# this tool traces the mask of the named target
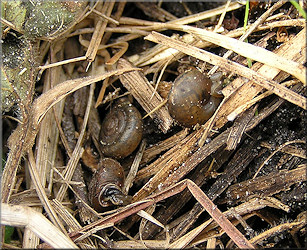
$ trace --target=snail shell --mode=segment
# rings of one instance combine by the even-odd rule
[[[208,120],[212,116],[219,104],[221,100],[220,95],[215,91],[216,87],[211,80],[199,71],[194,68],[190,70],[183,73],[176,78],[174,82],[171,90],[169,94],[168,103],[168,107],[170,115],[181,125],[185,127],[191,127],[197,124],[202,124]]]
[[[143,123],[141,115],[139,111],[129,102],[128,98],[120,98],[116,104],[107,115],[103,121],[102,124],[99,137],[100,145],[101,152],[106,156],[118,159],[123,158],[129,155],[136,149],[140,142],[142,138],[143,130]]]
[[[102,212],[108,207],[115,205],[127,205],[130,201],[130,196],[123,194],[122,189],[125,179],[124,171],[122,167],[119,162],[110,158],[103,158],[99,163],[99,168],[94,174],[88,188],[89,190],[89,199],[91,203],[93,208],[98,212]]]

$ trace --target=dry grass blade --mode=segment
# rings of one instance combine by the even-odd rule
[[[146,145],[146,141],[144,139],[141,143],[140,147],[135,157],[128,174],[125,180],[123,190],[125,194],[128,194],[130,187],[132,186],[136,176],[141,160],[143,156]]]
[[[227,191],[227,197],[234,201],[239,200],[246,199],[247,197],[260,196],[270,196],[281,191],[289,189],[290,186],[296,183],[306,180],[306,165],[293,170],[282,170],[277,173],[272,173],[268,175],[259,177],[254,179],[250,179],[246,181],[232,185]]]
[[[94,92],[94,86],[96,85],[91,85],[90,90],[87,107],[85,113],[84,119],[82,125],[80,134],[75,148],[73,152],[72,156],[69,161],[69,163],[64,171],[65,176],[65,180],[70,181],[77,166],[77,164],[81,157],[83,152],[83,150],[81,150],[81,147],[83,140],[88,119],[90,111],[92,105],[92,101]],[[68,188],[66,184],[62,184],[58,193],[56,197],[57,200],[62,201],[62,200],[67,189]]]
[[[120,74],[134,70],[140,70],[136,68],[126,68],[124,69],[116,70],[99,75],[92,76],[76,79],[66,81],[59,84],[50,90],[43,94],[38,98],[37,98],[33,104],[33,119],[38,125],[45,113],[55,104],[61,100],[68,95],[79,89],[83,87],[99,81],[103,80],[108,77],[115,75]]]
[[[43,70],[50,68],[59,66],[75,62],[86,60],[86,57],[85,56],[81,56],[81,57],[71,59],[63,60],[59,62],[48,64],[43,66],[39,66],[38,69]]]
[[[223,215],[217,207],[206,195],[195,183],[190,180],[186,179],[161,192],[154,195],[148,197],[146,200],[131,204],[120,211],[114,214],[108,216],[93,223],[89,225],[84,227],[82,230],[71,233],[70,235],[72,239],[76,239],[78,237],[82,234],[86,234],[95,228],[100,226],[107,225],[111,223],[115,223],[120,221],[128,216],[138,212],[158,202],[181,192],[187,188],[197,200],[206,210],[212,217],[225,231],[228,235],[239,247],[243,248],[247,248],[254,249],[253,245],[245,238],[235,226],[231,224],[227,218]]]
[[[219,116],[216,122],[216,127],[221,128],[227,121],[227,116],[237,108],[245,104],[257,96],[260,91],[262,91],[262,87],[257,85],[252,81],[247,82],[241,78],[237,78],[222,90],[223,93],[226,97],[230,97],[221,108],[219,112]],[[280,55],[294,60],[300,63],[304,63],[304,57],[300,56],[306,52],[306,48],[304,44],[306,35],[304,30],[299,33],[293,38],[283,44],[273,52]],[[280,72],[278,69],[270,67],[266,65],[261,65],[260,63],[256,63],[252,66],[252,70],[253,69],[262,75],[270,79],[277,77]],[[280,81],[285,78],[276,78]]]
[[[245,28],[239,28],[235,30],[227,32],[226,36],[233,37],[241,36],[242,40],[248,36],[252,32],[256,29],[256,31],[260,30],[271,29],[274,27],[293,26],[305,26],[305,21],[301,19],[277,21],[259,26],[259,24],[263,22],[267,19],[268,22],[270,18],[266,18],[274,11],[284,4],[285,2],[279,1],[261,16],[256,22],[252,24],[247,26],[247,31],[245,31]],[[179,29],[179,25],[187,24],[191,22],[195,22],[203,19],[210,18],[214,17],[224,12],[224,9],[227,7],[227,11],[231,11],[241,7],[238,3],[231,3],[228,7],[226,5],[207,11],[203,13],[199,13],[195,15],[191,15],[186,17],[177,19],[166,23],[148,23],[149,27],[139,28],[146,30],[152,30],[157,31],[163,29]],[[171,48],[169,49],[164,49],[164,51],[161,47],[159,51],[159,46],[155,46],[154,48],[150,49],[137,58],[133,56],[129,58],[130,61],[135,63],[135,65],[139,65],[143,66],[165,59],[165,57],[177,57],[178,51]],[[127,18],[123,17],[121,21],[125,24],[130,24],[141,25],[143,20],[135,20],[132,22],[125,22],[124,20],[128,19],[131,21],[131,18]],[[195,38],[186,34],[182,38],[188,43],[192,42],[196,40]],[[208,46],[211,44],[207,42],[200,41],[194,46],[203,48]],[[120,30],[116,32],[121,32]]]
[[[166,36],[160,34],[156,32],[152,32],[152,34],[144,38],[145,39],[171,47],[204,61],[217,65],[226,70],[230,70],[233,72],[253,81],[259,85],[267,89],[273,91],[277,95],[305,109],[307,108],[306,102],[307,104],[306,98],[269,79],[262,75],[254,71],[239,64],[205,51],[192,46],[170,38]],[[305,33],[304,29],[302,32]],[[302,81],[305,82],[305,80]]]
[[[238,114],[242,113],[249,108],[264,98],[273,94],[273,92],[271,91],[267,91],[261,94],[249,101],[245,103],[241,106],[237,108],[227,116],[227,119],[230,121],[234,121],[238,115]],[[298,82],[298,80],[291,80],[281,84],[288,87],[292,85],[296,85]]]
[[[258,47],[251,44],[240,41],[239,40],[222,35],[212,32],[188,26],[182,26],[182,30],[186,32],[190,32],[195,35],[199,36],[202,40],[208,41],[223,47],[233,51],[241,55],[246,57],[268,65],[274,67],[278,68],[296,77],[306,85],[306,69],[303,65],[293,61],[277,55],[263,48]]]
[[[62,220],[66,222],[67,226],[69,227],[69,231],[73,231],[82,228],[78,221],[76,219],[60,202],[55,199],[54,198],[51,204],[57,212],[59,216]],[[78,243],[82,248],[93,248],[94,246],[90,239],[89,240],[88,238],[83,241]]]
[[[281,145],[275,150],[271,153],[269,157],[264,161],[258,169],[256,173],[254,174],[253,179],[256,177],[261,170],[264,165],[278,152],[283,148],[288,145],[290,144],[297,143],[301,143],[306,144],[306,141],[302,140],[293,140],[295,141],[290,141],[285,143]]]
[[[41,182],[42,186],[45,187],[48,179],[49,181],[52,175],[51,166],[53,166],[56,157],[57,147],[59,139],[59,133],[55,117],[61,117],[63,111],[64,101],[62,101],[54,106],[54,108],[47,113],[44,120],[42,121],[40,129],[36,141],[37,149],[35,153],[37,171],[39,175]],[[45,79],[48,84],[44,84],[44,93],[48,90],[54,85],[63,79],[67,80],[61,68],[56,68],[51,70],[46,73],[46,77]],[[24,234],[23,241],[23,248],[35,248],[39,243],[39,238],[35,236],[33,232],[27,229],[26,229]],[[34,210],[42,212],[42,206],[38,207],[33,207]],[[52,190],[52,182],[49,182],[49,191]],[[32,181],[30,187],[35,187]]]
[[[261,17],[256,20],[248,29],[239,39],[239,41],[243,41],[261,24],[276,10],[284,4],[284,2],[282,1],[280,1],[275,4],[263,14],[262,13]],[[227,58],[234,52],[230,50],[226,52],[223,57],[226,58]],[[213,73],[218,67],[219,66],[215,66],[210,70],[209,74]]]
[[[126,68],[121,70],[115,70],[101,75],[88,77],[65,81],[57,85],[36,99],[33,103],[30,114],[29,120],[24,124],[19,125],[9,138],[9,143],[12,147],[6,163],[2,178],[2,201],[8,201],[11,192],[12,186],[15,182],[16,173],[22,154],[32,147],[38,128],[40,122],[49,109],[68,95],[81,88],[114,75],[133,70],[139,70],[137,69]]]
[[[159,45],[157,45],[151,48],[144,52],[139,56],[130,56],[128,60],[132,62],[138,66],[143,66],[151,64],[162,60],[166,60],[170,58],[176,58],[181,57],[176,49],[170,48],[164,48]],[[263,24],[257,27],[254,31],[265,30],[270,30],[277,27],[292,26],[296,26],[305,27],[305,23],[304,19],[295,19],[293,20],[289,20],[277,21],[270,23]],[[209,46],[212,44],[203,40],[199,41],[196,39],[196,36],[189,33],[182,36],[182,41],[190,44],[195,43],[195,47],[204,48]],[[235,30],[230,31],[224,35],[230,37],[239,37],[239,36],[243,37],[255,28],[254,25],[255,24],[247,26],[248,32],[243,28],[239,28]],[[165,28],[174,29],[180,30],[180,26],[172,24],[159,24]],[[154,29],[152,30],[156,31],[159,29]],[[117,31],[120,32],[120,30]]]
[[[185,167],[180,164],[185,161],[193,150],[198,139],[197,135],[198,131],[191,134],[186,137],[175,146],[168,151],[161,157],[149,165],[146,169],[145,173],[143,172],[145,176],[150,176],[154,173],[154,176],[146,182],[143,186],[133,197],[133,201],[138,201],[144,198],[158,188],[158,187],[163,188],[170,186],[172,183],[165,181],[169,174],[173,172],[176,167],[180,166]],[[184,169],[181,174],[184,175],[188,170]]]
[[[116,40],[119,41],[126,41],[134,39],[139,37],[142,35],[147,35],[148,33],[143,31],[146,30],[150,31],[153,30],[160,30],[171,29],[168,25],[181,24],[186,24],[198,22],[198,21],[215,17],[221,14],[225,11],[225,5],[213,9],[190,15],[170,21],[165,23],[159,22],[152,22],[139,19],[129,18],[125,17],[121,17],[119,21],[121,24],[125,24],[136,25],[137,28],[123,28],[119,27],[117,32],[124,32],[125,29],[127,33],[132,33],[125,36],[121,37]],[[233,2],[228,5],[227,11],[235,10],[240,8],[244,5],[236,2]],[[114,29],[111,31],[116,32],[116,30]]]
[[[185,138],[188,134],[188,129],[185,129],[170,137],[163,141],[159,142],[152,146],[147,147],[145,150],[140,164],[144,164],[150,161],[162,152],[172,148]],[[147,174],[150,172],[155,170],[153,169],[149,169],[148,167],[144,167],[138,171],[136,179],[140,179],[148,177],[149,176],[153,174],[146,175],[147,172]],[[144,174],[144,176],[141,175]]]
[[[231,128],[231,130],[227,139],[227,145],[226,150],[234,150],[240,142],[244,132],[247,127],[248,123],[250,122],[254,115],[257,108],[257,104],[253,109],[246,111],[247,115],[244,116],[244,119],[238,119]]]
[[[297,218],[294,222],[290,222],[284,223],[280,225],[274,227],[258,235],[250,240],[253,244],[258,244],[261,242],[274,235],[279,234],[283,231],[295,228],[295,227],[304,228],[302,227],[306,226],[306,222],[307,216],[306,211],[304,211],[297,216]]]
[[[114,244],[114,248],[117,249],[144,249],[144,244],[147,248],[160,249],[164,249],[165,247],[165,241],[161,240],[145,240],[141,242],[140,241],[124,240],[122,241],[115,241]]]
[[[90,43],[89,48],[86,53],[86,55],[85,55],[88,61],[91,62],[95,59],[97,51],[103,36],[106,27],[108,23],[108,20],[106,19],[100,18],[97,24],[96,25],[94,33]],[[107,13],[105,14],[108,16],[110,16],[115,3],[116,2],[106,2],[103,4],[102,11]]]
[[[280,151],[284,153],[290,154],[294,156],[301,157],[299,158],[307,159],[306,150],[302,149],[300,149],[294,146],[289,145],[282,148],[280,148]],[[260,145],[263,147],[265,147],[271,150],[275,149],[274,148],[273,146],[266,142],[262,142]]]
[[[190,191],[193,195],[198,201],[206,210],[211,216],[225,231],[230,238],[236,243],[238,247],[243,248],[255,249],[254,248],[254,247],[243,235],[239,230],[235,228],[217,207],[203,192],[197,185],[190,181],[189,180],[188,185],[187,185]]]
[[[245,57],[250,58],[268,65],[274,67],[278,68],[295,76],[306,85],[306,78],[305,80],[306,73],[306,69],[303,65],[277,55],[265,49],[258,47],[252,45],[230,37],[206,30],[185,25],[181,25],[177,24],[173,25],[169,24],[168,28],[172,28],[196,35],[197,36],[204,40],[218,45],[233,51]],[[278,5],[282,4],[280,2]]]
[[[59,228],[63,231],[61,232],[66,232],[66,231],[63,225],[58,218],[56,213],[51,205],[49,200],[46,194],[43,186],[41,182],[37,171],[33,154],[32,150],[28,152],[29,160],[29,169],[32,180],[39,197],[52,222]]]
[[[147,212],[143,210],[140,210],[137,214],[141,217],[159,226],[164,229],[165,229],[164,225],[156,219],[150,214]]]
[[[12,205],[1,203],[1,224],[6,225],[17,227],[27,227],[31,230],[41,239],[50,245],[55,248],[60,248],[77,249],[78,247],[66,236],[56,227],[40,213],[34,211],[31,208],[17,205]]]
[[[31,17],[37,11],[46,18],[42,5],[5,2],[5,14],[10,14],[7,6],[12,6],[13,13],[29,4],[31,13],[17,15],[24,22],[19,36],[17,24],[9,15],[0,19],[3,25],[4,65],[2,69],[7,80],[2,88],[6,91],[10,109],[5,108],[3,158],[7,162],[2,175],[1,192],[5,218],[1,220],[3,235],[7,236],[13,225],[13,235],[2,239],[2,246],[10,248],[96,248],[131,249],[158,248],[163,249],[218,248],[295,247],[303,247],[306,219],[304,190],[306,186],[306,145],[304,117],[307,109],[306,84],[306,21],[304,9],[307,3],[298,0],[298,6],[283,0],[264,2],[260,1],[190,2],[175,3],[167,2],[147,3],[75,0],[62,2],[60,13],[50,8],[51,18],[40,21],[46,35],[37,37],[27,31],[38,23]],[[204,123],[187,128],[170,115],[168,97],[183,73],[194,67],[213,81],[205,96],[195,90],[179,88],[187,102],[194,97],[200,105],[210,96],[223,95],[211,115]],[[115,100],[128,95],[134,107],[139,110],[143,124],[142,138],[132,153],[122,158],[103,154],[102,144],[110,144],[101,139],[106,124],[119,132],[123,126],[122,119],[108,120],[115,106]],[[106,156],[118,161],[122,168],[116,171],[100,164]],[[93,188],[105,185],[96,202]],[[49,28],[49,22],[54,18],[59,25],[57,29]],[[185,115],[186,119],[199,115],[188,111]],[[16,39],[21,41],[24,47],[17,46],[12,50]],[[30,91],[20,92],[15,82],[21,83],[22,88]],[[110,145],[124,139],[116,138]],[[67,15],[75,19],[65,21]]]
[[[196,245],[213,236],[209,233],[215,230],[215,236],[218,237],[222,236],[225,232],[221,229],[218,229],[219,225],[210,218],[210,219],[206,221],[202,224],[177,240],[177,241],[173,242],[172,246],[176,247],[183,246],[188,246],[188,244]],[[253,216],[253,211],[257,211],[262,209],[266,207],[272,207],[277,209],[281,209],[272,202],[266,199],[254,198],[246,202],[235,207],[233,207],[223,213],[229,220],[233,220],[235,217],[234,210],[237,215],[241,216],[248,215]],[[289,212],[289,209],[285,211]],[[233,222],[236,223],[238,222]]]
[[[131,72],[120,75],[120,79],[122,83],[135,98],[144,109],[148,113],[149,113],[163,102],[162,97],[156,92],[154,90],[153,86],[149,82],[142,72]],[[170,116],[166,108],[167,107],[162,107],[149,115],[156,121],[163,132],[166,133],[172,125],[173,120]],[[131,68],[132,66],[128,61],[124,59],[120,59],[118,63],[118,68],[121,69]]]

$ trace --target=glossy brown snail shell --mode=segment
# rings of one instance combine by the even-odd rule
[[[123,193],[122,190],[124,184],[125,178],[124,170],[118,161],[110,158],[103,158],[99,163],[98,170],[94,174],[91,180],[88,188],[89,194],[89,199],[93,208],[98,212],[102,212],[108,207],[115,205],[125,205],[129,203],[131,199],[131,197]]]
[[[168,97],[168,109],[171,116],[181,125],[185,127],[191,127],[197,124],[202,124],[206,122],[213,114],[218,106],[221,100],[221,95],[217,93],[216,88],[213,84],[211,80],[198,70],[194,68],[190,70],[183,73],[176,78],[174,82]]]
[[[100,132],[99,136],[100,146],[101,151],[105,157],[106,156],[118,159],[123,158],[129,155],[136,149],[140,142],[142,138],[143,130],[143,123],[142,118],[140,113],[130,102],[127,98],[122,98],[117,101],[115,105],[106,116],[102,123]]]

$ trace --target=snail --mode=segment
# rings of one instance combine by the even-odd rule
[[[181,125],[185,127],[191,127],[197,124],[202,124],[208,120],[213,114],[221,101],[221,95],[218,91],[221,86],[219,79],[210,79],[193,67],[192,69],[183,73],[176,78],[171,89],[169,93],[168,100],[168,109],[171,116]]]
[[[90,182],[88,187],[89,193],[89,199],[91,203],[93,208],[98,212],[104,211],[108,207],[115,205],[126,205],[131,202],[131,198],[129,195],[125,195],[122,191],[125,179],[124,171],[122,167],[119,162],[113,159],[109,158],[103,158],[99,163],[98,170],[94,174]]]
[[[125,97],[118,100],[116,104],[106,116],[102,123],[99,136],[100,146],[101,151],[104,156],[111,157],[117,159],[123,158],[129,155],[136,149],[140,142],[142,138],[143,132],[143,123],[142,118],[140,112],[130,103],[129,99]]]

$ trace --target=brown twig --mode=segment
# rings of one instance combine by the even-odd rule
[[[126,207],[118,213],[108,216],[93,223],[85,227],[81,230],[71,233],[70,235],[73,240],[77,240],[79,236],[95,228],[100,226],[112,224],[120,221],[126,217],[137,212],[146,208],[158,202],[181,192],[187,188],[193,195],[202,205],[206,210],[212,217],[225,231],[228,235],[239,247],[244,248],[248,248],[253,249],[254,247],[229,221],[220,211],[195,183],[187,179],[182,181],[167,189],[155,195],[150,196],[145,200],[140,202],[134,203]]]

